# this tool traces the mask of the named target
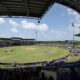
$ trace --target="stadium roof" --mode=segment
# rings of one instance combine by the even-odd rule
[[[15,16],[19,17],[23,16],[21,17],[29,16],[30,18],[33,17],[38,18],[42,18],[45,14],[56,1],[57,3],[65,5],[71,8],[76,10],[76,11],[80,12],[80,0],[0,0],[0,16],[4,16],[9,17],[7,16],[11,17],[11,16],[15,17]]]
[[[76,36],[80,37],[80,33],[79,33],[74,36]]]
[[[10,38],[0,38],[0,40],[34,40],[36,39],[24,38],[16,37],[12,37]]]

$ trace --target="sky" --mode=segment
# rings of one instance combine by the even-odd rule
[[[34,39],[36,38],[36,36],[35,32],[37,31],[37,40],[39,40],[44,41],[42,40],[49,41],[56,41],[71,40],[73,39],[73,30],[72,23],[74,23],[74,33],[76,34],[80,32],[80,15],[78,13],[71,9],[62,5],[56,3],[56,5],[55,3],[52,7],[47,13],[41,20],[40,24],[36,23],[39,22],[35,19],[19,18],[0,18],[0,35],[1,39],[2,37],[7,38],[12,37],[16,37],[27,38],[25,39],[29,38]],[[75,36],[75,40],[80,40],[80,38],[76,37]]]

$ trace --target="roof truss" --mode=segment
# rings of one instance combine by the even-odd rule
[[[0,0],[0,16],[5,16],[9,17],[7,16],[12,17],[10,16],[17,17],[15,16],[20,17],[22,16],[23,17],[38,18],[42,18],[51,7],[55,2],[69,7],[79,12],[80,12],[80,0]]]

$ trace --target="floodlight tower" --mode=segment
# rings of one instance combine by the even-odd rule
[[[80,31],[80,25],[79,27],[79,33]]]
[[[38,31],[36,29],[35,33],[36,37],[36,42],[37,40],[37,35]],[[38,20],[38,26],[40,24],[40,20]]]
[[[37,31],[35,31],[36,39],[37,42]]]
[[[74,48],[74,26],[75,28],[74,23],[72,23],[73,31],[73,50]]]

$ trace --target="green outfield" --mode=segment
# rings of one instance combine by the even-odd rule
[[[62,48],[47,46],[16,46],[12,47],[8,47],[0,48],[0,62],[6,62],[6,63],[8,62],[12,63],[10,62],[23,63],[30,63],[34,62],[47,61],[52,61],[52,60],[60,58],[68,54],[68,50]]]

